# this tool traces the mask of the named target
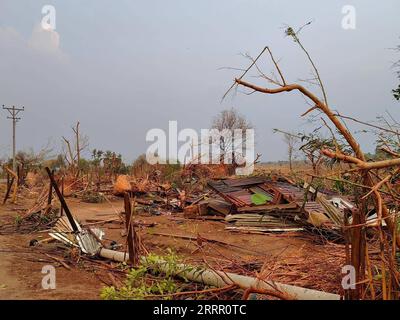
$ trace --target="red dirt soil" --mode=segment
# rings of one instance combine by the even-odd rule
[[[225,230],[225,223],[217,221],[205,221],[185,219],[181,213],[161,216],[137,215],[134,220],[157,223],[154,227],[143,227],[139,233],[148,251],[160,254],[165,253],[167,248],[171,248],[188,262],[195,263],[201,263],[205,260],[213,266],[227,265],[232,260],[244,262],[263,262],[266,257],[303,256],[303,252],[312,252],[316,247],[306,238],[281,235],[265,235],[234,233]],[[50,258],[40,251],[40,246],[57,247],[57,242],[46,244],[33,248],[29,246],[29,240],[47,238],[48,234],[35,232],[30,234],[7,233],[2,235],[0,230],[0,299],[99,299],[100,290],[110,280],[95,270],[88,270],[75,265],[70,265],[70,271]],[[76,199],[66,198],[72,212],[79,221],[83,223],[88,219],[107,220],[117,217],[117,212],[122,211],[124,201],[120,200],[97,204],[83,203]],[[18,210],[29,208],[31,200],[19,199],[20,205],[7,204],[0,207],[0,224],[15,221]],[[121,234],[125,224],[117,222],[95,225],[105,231],[105,239],[114,240],[121,244],[125,244],[125,239]],[[41,272],[43,265],[56,264],[56,289],[42,289],[41,283],[43,275]],[[190,241],[178,238],[156,235],[161,233],[209,238],[225,242],[242,248],[206,243],[202,243],[200,250],[198,241]]]

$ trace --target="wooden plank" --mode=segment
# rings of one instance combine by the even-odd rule
[[[127,237],[127,238],[129,257],[130,263],[134,266],[136,266],[138,262],[136,258],[138,256],[135,251],[136,250],[135,245],[135,230],[133,226],[132,219],[132,207],[130,197],[127,191],[124,195],[125,220],[126,223]]]
[[[208,207],[217,212],[225,216],[231,213],[232,209],[232,205],[233,204],[218,200],[212,200],[208,202]]]

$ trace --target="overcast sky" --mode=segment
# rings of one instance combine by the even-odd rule
[[[239,54],[246,53],[256,56],[264,46],[269,45],[278,59],[288,81],[309,78],[311,69],[304,55],[292,40],[284,36],[284,26],[289,25],[298,27],[309,21],[314,22],[302,31],[301,38],[317,64],[327,90],[331,106],[345,114],[369,121],[388,110],[400,120],[400,104],[393,99],[391,91],[398,83],[392,63],[399,58],[398,53],[390,49],[400,44],[399,0],[371,1],[298,1],[246,0],[190,1],[186,0],[112,1],[91,0],[47,1],[0,0],[0,104],[26,106],[18,127],[17,136],[18,149],[41,149],[49,140],[56,150],[61,146],[61,136],[70,136],[72,124],[79,120],[82,132],[89,136],[90,148],[108,149],[121,153],[128,162],[145,151],[149,145],[145,140],[146,132],[153,128],[168,128],[168,120],[177,120],[180,129],[191,128],[198,130],[209,127],[214,115],[224,109],[233,107],[246,116],[256,129],[256,151],[262,154],[264,161],[286,159],[286,149],[281,136],[272,133],[273,128],[301,132],[313,128],[300,116],[308,107],[298,93],[269,96],[261,94],[245,95],[239,92],[221,101],[222,96],[239,71],[219,69],[222,67],[245,68],[250,62]],[[11,152],[11,123],[5,111],[0,110],[0,158]],[[41,28],[42,8],[47,3],[56,8],[56,31],[46,31]],[[342,29],[343,5],[353,5],[356,10],[356,30]],[[370,136],[362,135],[360,139],[365,151],[372,151],[374,142]],[[261,64],[267,73],[273,68],[266,58]],[[262,84],[259,79],[251,77],[247,79]]]

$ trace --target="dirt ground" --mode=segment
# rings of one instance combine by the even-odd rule
[[[310,243],[309,239],[294,236],[280,235],[266,235],[235,233],[225,230],[225,223],[221,221],[206,221],[185,219],[181,213],[166,215],[154,216],[147,214],[136,215],[135,220],[148,223],[155,223],[154,227],[144,227],[140,229],[139,233],[148,251],[162,254],[166,252],[167,248],[171,248],[188,262],[195,264],[204,262],[217,267],[226,266],[235,261],[242,263],[251,263],[258,262],[262,264],[266,257],[280,257],[297,255],[314,250],[315,244]],[[70,265],[69,269],[52,259],[41,250],[53,246],[60,245],[55,242],[34,247],[29,246],[30,240],[48,238],[47,232],[23,234],[17,232],[4,234],[0,232],[0,299],[99,299],[99,293],[102,287],[110,283],[104,273],[100,274],[94,269],[82,268],[76,265]],[[105,241],[113,240],[120,244],[125,245],[125,239],[123,235],[124,225],[122,221],[116,221],[99,223],[98,219],[106,221],[118,217],[118,212],[122,211],[123,203],[120,199],[98,204],[84,203],[72,198],[67,198],[68,205],[75,216],[81,223],[91,223],[96,220],[94,226],[98,227],[105,231]],[[19,199],[19,205],[9,204],[0,207],[0,225],[6,223],[12,223],[21,210],[28,208],[32,200]],[[56,266],[56,289],[43,289],[41,283],[43,276],[42,267],[49,264]],[[161,234],[199,237],[222,241],[232,246],[199,241],[192,241],[171,236],[159,235]]]

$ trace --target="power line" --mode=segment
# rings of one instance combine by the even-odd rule
[[[3,109],[8,111],[10,114],[10,116],[7,116],[7,119],[11,119],[13,122],[13,171],[16,172],[16,128],[16,124],[21,118],[17,115],[22,111],[24,111],[24,107],[20,108],[16,108],[15,106],[9,107],[5,107],[3,104]]]

